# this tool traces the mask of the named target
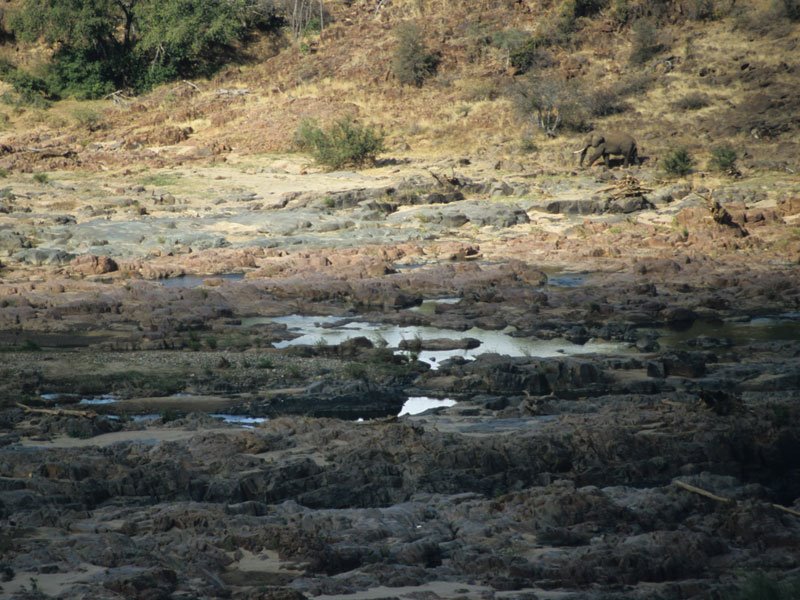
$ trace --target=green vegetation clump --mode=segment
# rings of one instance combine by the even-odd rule
[[[711,158],[709,162],[709,168],[716,171],[725,172],[736,171],[736,162],[738,158],[737,152],[733,147],[726,145],[723,146],[719,146],[712,149]]]
[[[1,98],[4,103],[14,106],[31,106],[37,108],[47,108],[54,98],[49,89],[46,81],[40,77],[18,69],[6,61],[1,61],[0,66],[0,79],[11,85],[13,92],[5,92]]]
[[[664,170],[668,175],[675,176],[683,176],[689,174],[692,170],[694,162],[691,156],[686,148],[681,147],[670,151],[664,158],[662,163]]]
[[[98,98],[125,87],[143,92],[154,85],[179,78],[209,75],[232,57],[238,44],[245,42],[250,32],[267,26],[276,28],[283,22],[276,17],[281,8],[274,3],[266,3],[261,0],[227,0],[223,2],[209,2],[205,0],[142,0],[132,1],[98,0],[72,0],[60,2],[49,0],[24,0],[8,16],[8,26],[17,38],[26,42],[43,42],[55,49],[45,73],[35,76],[13,69],[11,82],[22,101],[28,104],[61,97]]]
[[[392,72],[399,82],[404,85],[422,86],[425,80],[436,72],[440,59],[439,55],[428,48],[425,43],[422,30],[414,24],[404,24],[396,29],[397,45],[392,62]]]
[[[359,167],[367,163],[374,162],[376,156],[384,150],[384,136],[372,127],[360,124],[351,117],[347,116],[336,120],[328,129],[323,129],[314,120],[306,120],[301,123],[295,135],[295,143],[298,148],[309,152],[318,163],[334,170],[349,166]]]

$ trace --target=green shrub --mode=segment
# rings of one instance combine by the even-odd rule
[[[708,166],[713,170],[724,172],[734,171],[736,168],[737,152],[733,147],[726,145],[722,146],[719,146],[712,149],[712,155]]]
[[[263,369],[272,369],[276,367],[270,358],[265,357],[261,357],[256,364],[256,368]]]
[[[670,151],[664,158],[662,164],[665,171],[668,175],[677,176],[684,176],[691,172],[694,162],[691,156],[686,148],[681,147]]]
[[[49,183],[49,177],[46,173],[38,172],[32,175],[32,177],[34,181],[41,184],[45,184]]]
[[[55,98],[51,92],[46,81],[42,78],[18,69],[12,69],[2,76],[5,81],[11,85],[16,95],[4,94],[3,101],[9,104],[16,105],[31,106],[37,108],[47,108]]]
[[[295,136],[295,142],[298,148],[310,152],[317,162],[335,170],[347,166],[361,166],[369,162],[373,162],[378,154],[384,150],[384,135],[371,127],[359,124],[351,117],[347,116],[339,119],[328,128],[324,130],[317,125],[313,120],[304,120],[299,126]]]
[[[436,72],[440,59],[438,54],[429,50],[425,44],[422,31],[419,27],[413,24],[404,24],[396,29],[397,45],[392,62],[392,72],[401,84],[420,87],[424,81]]]

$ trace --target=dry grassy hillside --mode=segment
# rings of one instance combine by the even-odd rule
[[[800,23],[777,17],[779,0],[755,1],[742,8],[732,2],[691,0],[651,3],[615,0],[590,17],[577,17],[571,32],[557,43],[534,48],[535,62],[527,75],[520,75],[510,59],[508,40],[547,33],[563,11],[566,0],[473,1],[461,0],[324,1],[327,22],[321,34],[256,40],[244,50],[248,58],[219,72],[213,79],[164,85],[148,94],[116,103],[109,100],[89,102],[63,101],[45,110],[0,105],[4,144],[14,147],[61,143],[80,148],[117,147],[136,149],[178,145],[187,148],[180,156],[193,156],[191,148],[204,148],[200,156],[234,151],[241,154],[290,150],[298,123],[309,116],[325,122],[347,113],[385,130],[389,156],[461,156],[553,170],[571,167],[583,128],[622,128],[634,133],[651,165],[672,148],[686,145],[702,169],[713,146],[727,141],[739,150],[741,169],[796,172],[800,165],[797,126],[799,113],[797,57]],[[568,87],[582,113],[580,126],[559,128],[553,140],[515,110],[512,90],[528,77]],[[439,56],[438,70],[419,87],[399,84],[393,69],[397,27],[410,21],[420,28],[425,45]],[[46,54],[41,48],[27,48],[9,41],[2,47],[3,56],[16,55],[18,63],[34,62]],[[644,37],[660,48],[644,60],[631,62]],[[620,18],[621,7],[627,7],[627,19]],[[93,162],[86,157],[81,164],[89,168]],[[714,14],[700,10],[713,5]],[[652,28],[642,33],[643,21]],[[8,166],[26,168],[20,161]]]

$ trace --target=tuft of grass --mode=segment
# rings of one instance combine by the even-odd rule
[[[296,364],[292,364],[287,366],[286,370],[286,374],[288,378],[293,379],[299,379],[303,376],[302,371],[299,366],[295,365]]]
[[[147,175],[139,179],[139,183],[142,185],[148,185],[162,187],[176,185],[182,176],[178,173],[156,173],[158,174]]]
[[[366,380],[368,377],[368,370],[365,364],[358,362],[349,362],[344,367],[344,372],[347,377],[351,379]]]
[[[674,102],[673,106],[680,110],[698,110],[706,107],[710,105],[711,101],[707,94],[700,92],[692,92]]]
[[[49,183],[49,177],[46,173],[38,172],[33,175],[33,180],[36,182],[44,185]]]

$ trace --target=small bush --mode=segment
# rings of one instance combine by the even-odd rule
[[[384,136],[372,127],[361,125],[350,117],[342,117],[325,130],[321,129],[313,120],[306,120],[301,123],[295,135],[295,143],[299,149],[309,151],[317,162],[335,170],[349,165],[357,167],[369,162],[373,162],[378,154],[384,150]]]
[[[424,42],[422,30],[414,24],[406,24],[396,28],[397,46],[392,62],[392,72],[401,84],[421,87],[424,81],[436,72],[440,59],[438,54],[428,49]]]
[[[715,8],[715,0],[689,0],[684,7],[687,17],[692,20],[712,20],[716,17]]]
[[[533,136],[528,133],[522,136],[519,141],[519,151],[523,153],[530,154],[540,151]]]
[[[800,0],[773,0],[773,11],[793,21],[800,21]]]
[[[712,155],[708,166],[713,170],[724,172],[728,172],[735,171],[736,167],[737,153],[734,148],[728,145],[715,147],[712,151]]]
[[[707,94],[700,92],[693,92],[672,103],[674,107],[681,110],[697,110],[709,106],[711,101]]]
[[[631,8],[628,0],[613,0],[611,4],[611,8],[609,13],[612,20],[619,25],[625,25],[631,17]]]
[[[105,124],[101,113],[93,109],[81,106],[72,111],[72,116],[75,120],[78,126],[90,132],[97,131],[104,128]]]
[[[630,59],[631,64],[641,65],[666,49],[666,45],[659,40],[658,31],[653,22],[647,19],[643,19],[636,22],[633,28],[633,47]]]
[[[509,55],[509,64],[515,68],[517,74],[523,74],[529,72],[535,68],[542,69],[550,67],[554,64],[554,60],[551,54],[545,47],[553,43],[552,38],[538,37],[530,37],[522,44],[513,49]]]
[[[602,117],[621,113],[630,109],[630,105],[623,100],[618,90],[611,88],[601,88],[587,95],[585,102],[587,108],[591,115],[597,117]]]
[[[32,177],[34,181],[41,184],[45,184],[49,183],[49,177],[46,173],[38,172],[37,171]]]
[[[348,362],[344,367],[344,373],[347,377],[351,379],[364,380],[368,380],[368,370],[365,364],[358,362]]]
[[[662,163],[665,171],[668,175],[677,176],[684,176],[691,172],[694,162],[691,156],[686,148],[678,148],[669,152],[664,158]]]

